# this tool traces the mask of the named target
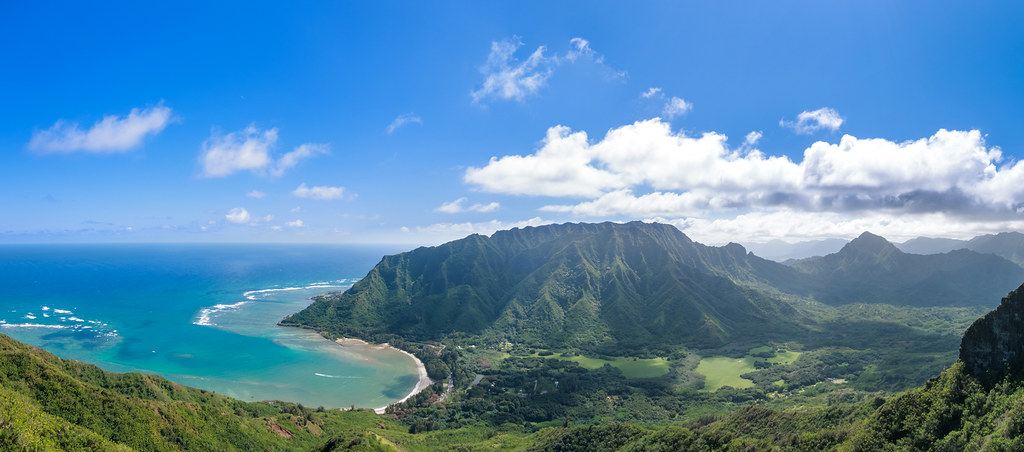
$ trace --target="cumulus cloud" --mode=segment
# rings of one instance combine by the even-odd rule
[[[464,237],[470,234],[490,235],[497,231],[532,226],[539,226],[553,223],[538,217],[518,221],[511,221],[493,220],[482,222],[444,223],[431,224],[426,226],[408,227],[403,226],[400,230],[416,243],[440,243]]]
[[[844,120],[835,109],[828,108],[821,108],[811,111],[804,111],[799,114],[796,121],[792,121],[780,120],[780,126],[790,128],[799,134],[810,134],[820,130],[828,129],[833,132],[837,131],[843,123]]]
[[[273,176],[278,177],[282,176],[286,171],[296,166],[300,161],[314,156],[320,154],[325,154],[329,152],[329,146],[325,144],[307,143],[299,146],[279,158],[270,172]]]
[[[76,152],[99,153],[115,153],[128,151],[140,145],[146,136],[159,134],[174,119],[170,108],[161,103],[145,109],[133,108],[127,116],[108,115],[86,130],[82,130],[77,123],[60,119],[49,129],[35,132],[28,145],[28,149],[41,153],[72,153]]]
[[[344,198],[345,188],[343,187],[318,186],[308,187],[304,182],[291,193],[296,197],[323,200],[332,200]]]
[[[596,217],[621,215],[634,217],[703,215],[724,210],[763,209],[790,209],[815,212],[859,212],[881,210],[891,212],[924,213],[932,212],[1010,214],[1015,215],[1024,210],[1024,164],[1012,162],[1002,165],[1001,149],[987,146],[980,131],[951,131],[943,129],[926,138],[904,142],[843,136],[837,143],[818,141],[803,151],[803,160],[795,163],[786,156],[769,156],[755,148],[760,133],[749,134],[738,148],[729,147],[726,136],[712,131],[696,136],[672,132],[668,124],[657,118],[612,129],[602,139],[592,143],[584,131],[574,132],[563,126],[550,127],[540,149],[531,154],[492,157],[487,166],[467,168],[464,181],[486,192],[520,195],[587,198],[575,204],[547,204],[541,210]]]
[[[288,222],[287,221],[286,226],[294,228],[300,228],[305,226],[304,222],[300,219],[296,219],[298,220]]]
[[[233,223],[244,224],[249,222],[252,218],[249,212],[244,208],[232,208],[225,216],[226,220]]]
[[[539,46],[523,62],[516,58],[515,54],[524,43],[517,35],[509,39],[492,42],[490,51],[486,64],[479,70],[484,76],[483,85],[470,93],[475,103],[479,103],[488,98],[522,101],[526,97],[537,93],[545,84],[556,68],[562,64],[573,64],[579,61],[588,60],[609,69],[604,63],[603,57],[594,51],[587,40],[579,37],[570,39],[570,49],[563,55],[546,55],[547,46]],[[616,77],[624,76],[623,72],[611,70]]]
[[[647,99],[660,95],[662,88],[652,87],[645,92],[641,94],[641,97]]]
[[[759,131],[752,131],[747,134],[744,141],[744,147],[750,148],[756,145],[760,140],[763,136],[763,132]]]
[[[662,117],[671,120],[687,113],[693,108],[693,104],[679,97],[675,96],[668,97],[660,88],[652,87],[640,94],[643,99],[654,99],[660,101],[664,101],[661,111]]]
[[[491,212],[500,208],[500,204],[497,202],[493,202],[485,204],[476,203],[466,207],[464,204],[469,199],[465,197],[461,197],[451,202],[445,203],[435,209],[435,211],[445,213],[457,213],[469,211],[470,212],[483,212],[481,213]]]
[[[264,198],[266,195],[265,193],[259,190],[252,190],[246,194],[246,196],[251,198],[260,199]]]
[[[673,96],[668,100],[663,108],[662,113],[666,118],[671,120],[688,112],[692,109],[693,105],[681,98]]]
[[[269,151],[276,144],[278,137],[278,130],[274,128],[264,131],[251,125],[241,131],[229,133],[222,136],[213,135],[204,142],[202,148],[201,162],[203,169],[203,174],[208,177],[220,177],[244,170],[258,170],[266,168],[271,162]]]
[[[241,171],[247,170],[260,174],[268,174],[278,177],[297,165],[300,161],[330,151],[327,144],[305,143],[275,160],[271,155],[271,151],[276,145],[278,138],[278,129],[261,130],[252,124],[243,130],[222,135],[214,134],[203,142],[200,160],[204,177],[223,177]]]
[[[386,130],[389,135],[393,133],[398,129],[406,125],[415,123],[422,125],[423,123],[421,118],[412,113],[406,113],[398,116],[389,124]]]
[[[878,213],[851,215],[834,212],[812,212],[788,210],[751,212],[728,218],[689,218],[669,219],[661,217],[648,218],[644,220],[672,224],[695,240],[708,244],[723,244],[740,240],[750,243],[763,243],[773,240],[783,240],[793,242],[834,238],[853,239],[866,230],[891,240],[899,242],[922,236],[967,239],[980,235],[1024,229],[1024,220],[1014,219],[993,220],[981,218],[966,218],[938,212],[895,216]]]

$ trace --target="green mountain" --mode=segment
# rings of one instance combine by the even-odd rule
[[[280,322],[284,325],[312,328],[333,335],[385,340],[391,335],[413,340],[437,340],[450,334],[465,334],[554,348],[644,347],[659,344],[713,347],[735,340],[780,338],[809,324],[807,317],[782,299],[805,297],[829,304],[876,303],[925,307],[985,305],[1024,280],[1024,269],[997,256],[961,250],[939,255],[907,255],[883,238],[866,233],[830,255],[802,260],[791,266],[759,258],[735,243],[716,248],[697,243],[669,224],[632,223],[566,224],[499,231],[491,236],[472,235],[460,240],[386,257],[350,290],[321,297],[306,309]]]
[[[842,248],[839,252],[822,257],[805,259],[794,263],[792,267],[806,275],[810,294],[817,300],[828,304],[865,303],[883,303],[914,306],[954,306],[987,305],[1024,281],[1024,268],[997,256],[961,249],[943,254],[923,255],[905,253],[882,237],[865,232]]]
[[[790,268],[749,254],[737,244],[711,248],[694,242],[671,225],[637,223],[567,224],[500,231],[489,237],[475,235],[441,245],[385,257],[368,275],[347,291],[320,297],[310,307],[282,321],[283,325],[310,327],[330,334],[371,338],[388,333],[415,340],[435,340],[452,333],[488,335],[520,342],[559,346],[682,344],[693,346],[715,346],[736,338],[755,334],[761,337],[794,329],[802,316],[788,304],[760,289],[799,288],[799,275]]]

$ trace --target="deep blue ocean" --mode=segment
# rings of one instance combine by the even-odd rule
[[[280,319],[309,305],[311,296],[346,288],[366,274],[383,255],[401,251],[395,248],[325,245],[136,245],[60,245],[0,245],[0,332],[63,357],[91,363],[115,372],[139,371],[161,375],[179,383],[210,390],[245,400],[288,400],[315,407],[380,407],[406,396],[418,379],[413,361],[403,353],[357,346],[343,347],[306,330],[275,326]]]

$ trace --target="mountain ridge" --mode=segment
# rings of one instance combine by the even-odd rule
[[[719,345],[733,334],[759,323],[775,324],[788,329],[799,314],[787,304],[756,289],[738,285],[737,280],[753,286],[796,279],[793,269],[749,254],[740,246],[710,247],[694,242],[671,225],[636,223],[566,224],[498,231],[490,237],[474,235],[435,247],[422,247],[406,253],[385,257],[366,277],[346,292],[318,298],[309,308],[282,321],[284,325],[305,326],[342,335],[391,333],[421,339],[435,339],[452,332],[485,333],[533,342],[549,342],[569,346],[582,346],[593,341],[621,344],[648,343],[655,339],[704,346]]]
[[[449,334],[481,335],[499,342],[510,341],[559,348],[617,347],[641,350],[659,343],[714,348],[732,340],[775,337],[804,328],[812,322],[785,299],[808,298],[832,305],[863,302],[918,306],[984,306],[1024,280],[1024,269],[1004,259],[965,250],[934,256],[907,255],[882,237],[866,232],[832,255],[802,260],[790,266],[760,258],[734,242],[718,248],[697,243],[672,225],[644,222],[569,223],[498,231],[490,236],[474,235],[433,247],[425,247],[386,257],[349,290],[318,297],[309,307],[281,321],[281,325],[311,328],[335,336],[350,336],[387,341],[391,335],[413,340],[437,340]]]

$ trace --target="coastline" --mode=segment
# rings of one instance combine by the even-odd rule
[[[365,346],[383,349],[391,349],[407,355],[412,358],[416,366],[418,376],[418,380],[411,392],[401,399],[392,403],[401,403],[407,400],[433,384],[433,381],[428,377],[425,366],[415,355],[406,351],[397,348],[387,343],[372,345],[365,341],[354,338],[339,338],[334,341],[341,346],[352,345],[356,345]],[[374,412],[378,414],[384,414],[387,406],[374,408]]]

